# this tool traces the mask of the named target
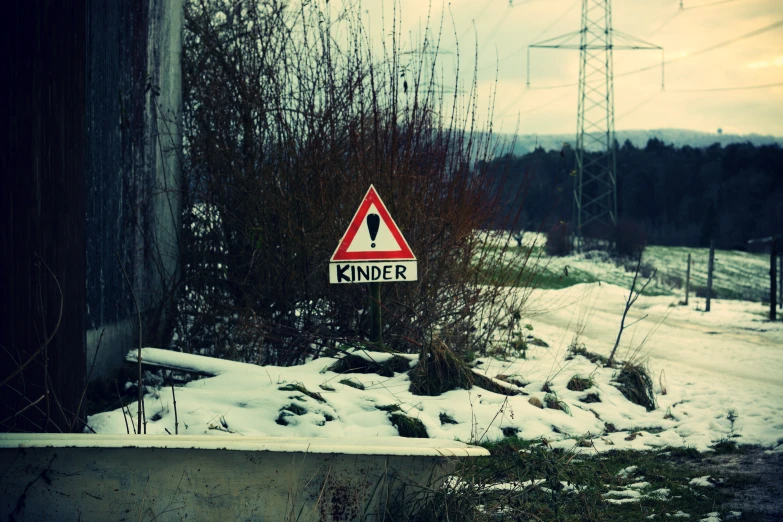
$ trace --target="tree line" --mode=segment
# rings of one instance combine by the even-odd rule
[[[750,143],[734,144],[723,147],[717,143],[706,148],[676,147],[652,138],[643,149],[627,141],[616,149],[618,214],[621,221],[634,223],[651,244],[678,246],[707,246],[712,238],[723,248],[743,249],[749,239],[773,235],[783,231],[783,149],[777,144],[757,147]],[[567,144],[562,150],[545,151],[541,147],[521,157],[507,155],[493,160],[488,165],[490,170],[525,189],[526,195],[521,211],[521,225],[528,230],[548,230],[560,222],[571,223],[573,214],[573,187],[576,174],[574,152]],[[519,211],[507,202],[503,209],[505,214]]]

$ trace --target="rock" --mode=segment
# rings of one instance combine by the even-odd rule
[[[540,399],[534,396],[531,396],[528,400],[528,402],[532,405],[541,409],[543,409],[543,404]]]

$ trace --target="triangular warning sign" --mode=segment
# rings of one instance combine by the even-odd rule
[[[373,186],[371,185],[363,200],[351,221],[345,233],[331,259],[332,262],[361,261],[414,260],[416,259],[409,246]]]

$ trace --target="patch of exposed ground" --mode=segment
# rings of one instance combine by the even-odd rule
[[[722,486],[732,491],[734,497],[730,504],[731,509],[744,512],[752,512],[758,516],[757,520],[765,522],[777,522],[783,520],[783,453],[766,453],[764,449],[757,447],[741,447],[737,450],[729,453],[706,454],[699,459],[677,457],[679,463],[694,469],[694,475],[702,476],[707,475],[718,477],[725,476],[732,476],[736,479],[728,482]]]

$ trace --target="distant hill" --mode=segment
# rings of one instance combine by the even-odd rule
[[[616,132],[616,140],[621,147],[627,139],[637,148],[645,147],[649,139],[656,138],[667,144],[672,144],[677,147],[688,146],[696,148],[705,148],[717,143],[725,147],[730,144],[749,142],[755,146],[774,144],[783,145],[783,137],[754,134],[743,135],[710,133],[680,129],[656,129],[652,130],[633,130]],[[572,147],[575,143],[575,133],[569,134],[533,135],[518,135],[512,152],[516,157],[532,152],[538,145],[546,150],[560,150],[564,142],[569,143]],[[508,143],[514,136],[510,134],[501,134],[496,137]]]

